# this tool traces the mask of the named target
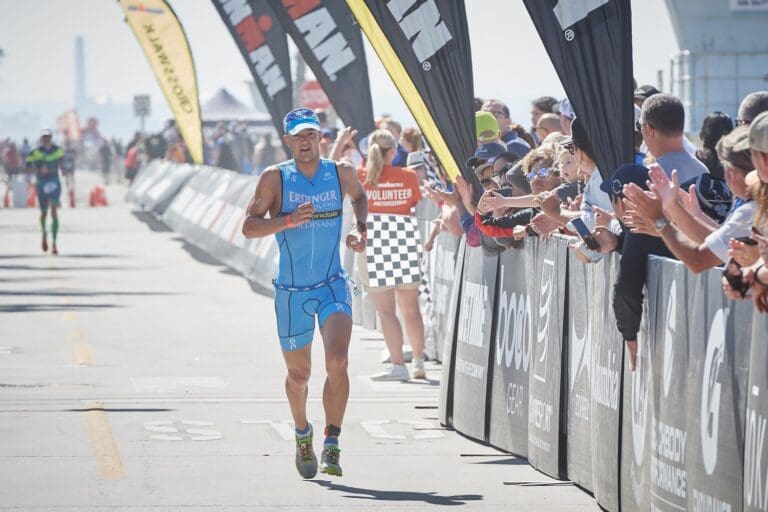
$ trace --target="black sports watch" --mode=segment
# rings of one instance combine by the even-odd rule
[[[360,233],[367,233],[367,223],[365,222],[357,222],[356,224],[357,228]]]

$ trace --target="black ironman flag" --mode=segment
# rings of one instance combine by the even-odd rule
[[[474,92],[471,54],[464,0],[439,1],[434,0],[346,0],[349,6],[407,105],[434,152],[452,179],[464,169],[462,163],[475,152],[475,133],[473,103]]]
[[[268,4],[262,1],[232,0],[212,0],[222,19],[228,28],[245,60],[275,125],[278,134],[282,134],[282,120],[284,115],[293,108],[292,87],[290,71],[290,60],[286,34]]]
[[[630,0],[524,0],[526,6],[578,118],[582,120],[597,156],[597,164],[603,178],[609,177],[619,165],[633,162],[633,68]]]
[[[374,130],[372,104],[367,67],[361,32],[343,0],[268,0],[286,31],[291,37],[328,97],[336,112],[344,124],[357,129],[360,137],[366,136]]]

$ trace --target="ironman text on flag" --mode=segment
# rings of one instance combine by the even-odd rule
[[[265,33],[272,29],[274,21],[270,16],[264,14],[256,18],[249,2],[242,0],[213,0],[222,7],[227,16],[230,23],[236,31],[248,55],[249,60],[265,87],[267,94],[272,98],[287,87],[288,83],[280,68],[270,47],[266,43]]]
[[[336,81],[338,71],[355,61],[355,56],[344,36],[338,29],[337,25],[327,8],[321,5],[321,0],[281,0],[291,18],[302,35],[306,43],[312,50],[318,61],[322,63],[322,67],[331,81]]]
[[[418,80],[412,75],[420,72],[429,73],[435,65],[429,61],[434,57],[454,39],[454,35],[442,18],[436,0],[391,0],[386,3],[387,15],[393,18],[403,35],[395,37],[390,30],[394,28],[384,24],[382,16],[383,9],[378,3],[361,0],[347,0],[348,5],[407,105],[433,150],[452,180],[460,173],[460,164],[467,156],[457,151],[453,154],[434,114],[434,99],[429,96],[441,94],[429,90],[429,83],[425,80]],[[418,62],[418,69],[408,65],[407,59],[414,58],[400,54],[394,41],[396,37],[403,37],[408,41],[409,49]],[[475,138],[470,136],[468,143],[470,152]],[[467,126],[467,130],[474,130],[474,126]],[[433,112],[427,104],[432,103]]]

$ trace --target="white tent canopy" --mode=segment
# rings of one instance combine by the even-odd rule
[[[245,122],[251,126],[256,126],[271,125],[271,118],[269,114],[257,111],[241,102],[228,91],[224,87],[205,99],[201,99],[201,109],[203,124],[209,126],[221,122]]]

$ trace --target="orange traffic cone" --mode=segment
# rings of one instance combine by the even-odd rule
[[[74,190],[70,190],[69,193],[69,197],[70,207],[73,208],[75,207],[75,195]]]
[[[104,189],[100,186],[97,185],[93,187],[90,193],[89,200],[89,204],[91,207],[102,206],[106,206],[108,205]]]
[[[27,207],[35,207],[37,203],[37,198],[36,187],[33,185],[29,185],[28,190]]]
[[[3,207],[5,208],[9,208],[10,206],[10,188],[7,188],[4,195],[3,200]]]

